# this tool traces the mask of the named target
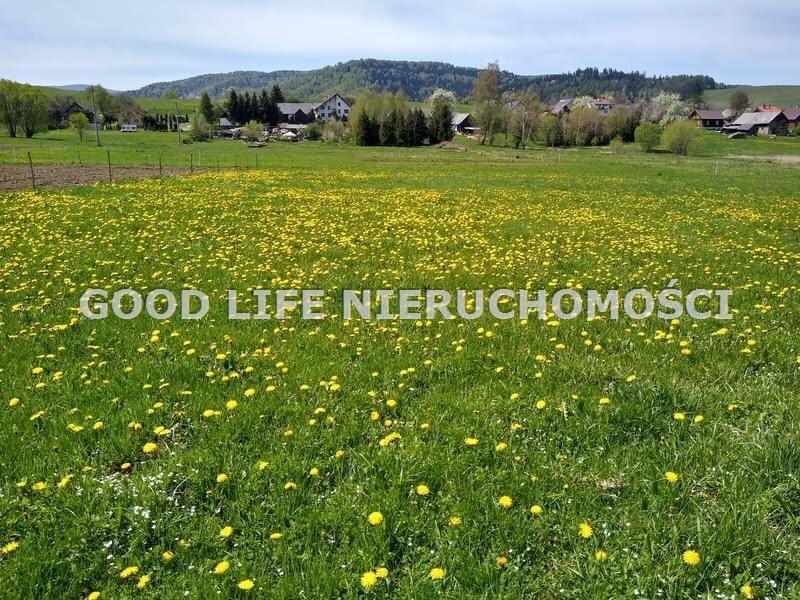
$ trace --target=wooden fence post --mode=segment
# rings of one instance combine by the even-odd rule
[[[27,152],[30,170],[31,180],[32,189],[35,189],[35,176],[32,162],[32,158],[30,152]]]
[[[162,160],[160,154],[159,157],[159,175],[160,177],[163,175],[162,164]]]
[[[193,174],[193,153],[190,152],[190,174]]]
[[[111,165],[110,154],[110,150],[107,150],[108,173],[109,178],[109,182],[113,182],[112,176]]]

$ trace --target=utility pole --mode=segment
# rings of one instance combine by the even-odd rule
[[[95,85],[90,86],[91,92],[93,108],[93,114],[94,126],[96,137],[96,142],[98,147],[101,146],[98,127],[97,118],[97,111],[95,97]]]
[[[179,117],[178,110],[178,104],[176,99],[175,104],[176,126],[178,134],[178,139],[180,144],[181,142],[181,134]]]

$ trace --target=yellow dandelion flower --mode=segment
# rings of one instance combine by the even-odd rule
[[[603,561],[607,560],[608,556],[606,552],[601,549],[598,549],[595,553],[595,560],[599,562],[603,562]]]
[[[230,568],[230,563],[226,560],[222,560],[215,565],[213,572],[216,575],[221,575],[227,572]]]
[[[664,475],[665,479],[670,483],[673,484],[677,483],[679,479],[679,475],[676,473],[672,471],[667,471]]]
[[[370,525],[374,526],[378,526],[382,524],[384,520],[383,514],[377,511],[374,511],[368,515],[368,521]]]
[[[430,490],[428,486],[424,484],[420,484],[416,486],[415,490],[417,495],[422,496],[427,496],[430,492]]]
[[[451,516],[449,519],[449,525],[452,527],[459,527],[462,523],[462,518],[459,516]]]
[[[152,442],[148,442],[143,445],[142,449],[143,453],[147,454],[151,454],[155,453],[158,449],[158,445],[156,443]]]
[[[582,522],[579,526],[579,536],[585,539],[590,539],[593,535],[593,530],[591,526],[586,522]]]
[[[283,534],[279,532],[274,532],[270,534],[270,540],[274,540],[273,541],[282,539],[283,538]]]
[[[384,579],[388,577],[389,573],[388,569],[385,567],[380,567],[376,569],[375,570],[375,575],[380,579]]]
[[[443,580],[446,575],[446,570],[442,568],[438,567],[433,567],[429,573],[429,577],[433,580]]]
[[[241,581],[237,584],[237,586],[240,590],[247,591],[252,590],[254,586],[254,582],[250,579],[246,579]]]
[[[137,589],[144,589],[148,584],[150,580],[150,576],[146,575],[142,575],[139,579],[136,585]]]
[[[136,566],[129,566],[121,571],[119,577],[123,579],[126,579],[138,573],[140,569]]]
[[[690,566],[694,566],[698,565],[701,561],[701,557],[699,553],[692,549],[688,549],[682,553],[682,560],[685,564]]]
[[[6,544],[0,548],[0,554],[6,555],[11,553],[15,551],[19,548],[19,542],[13,541]]]
[[[216,482],[220,484],[227,482],[229,478],[227,474],[225,473],[221,473],[216,476]]]
[[[513,499],[509,496],[505,495],[498,498],[498,504],[501,508],[508,509],[513,506]]]
[[[751,600],[755,599],[755,594],[753,588],[748,584],[743,584],[739,589],[740,594],[747,600]]]
[[[174,553],[171,551],[167,550],[162,553],[161,557],[164,562],[168,562],[174,559]]]
[[[234,531],[232,527],[230,526],[225,526],[220,529],[219,534],[220,538],[226,538],[230,537],[233,533]]]
[[[700,564],[700,553],[695,550],[690,549],[685,551],[681,556],[681,560],[692,568]]]
[[[479,441],[477,438],[471,437],[465,437],[464,441],[465,445],[470,446],[474,446],[478,445]]]
[[[535,516],[538,516],[542,514],[544,509],[541,505],[535,504],[533,505],[532,505],[530,509],[530,513]]]
[[[361,587],[365,589],[369,589],[376,585],[378,581],[378,575],[373,571],[367,571],[362,574],[360,578],[360,583]]]

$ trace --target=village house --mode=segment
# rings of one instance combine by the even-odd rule
[[[612,106],[611,101],[604,98],[594,98],[591,103],[592,107],[599,112],[604,114],[608,114],[611,110]]]
[[[731,124],[723,129],[726,133],[735,133],[740,132],[752,135],[785,135],[788,131],[788,120],[786,116],[783,112],[748,112],[742,114]]]
[[[573,98],[566,98],[560,100],[554,104],[550,108],[550,113],[558,117],[562,116],[563,114],[568,113],[573,102]]]
[[[795,108],[788,109],[783,112],[787,119],[787,129],[791,131],[798,127],[800,124],[800,107],[793,107]]]
[[[280,122],[282,123],[303,125],[311,122],[315,107],[312,103],[277,103],[281,114]]]
[[[452,117],[452,127],[454,132],[462,134],[473,133],[475,129],[472,118],[470,113],[454,113]]]
[[[336,93],[314,107],[314,112],[317,119],[324,121],[335,119],[345,120],[349,118],[350,106],[348,102],[340,95]]]
[[[725,123],[725,117],[722,111],[718,110],[703,110],[699,109],[693,111],[688,118],[696,123],[697,126],[706,129],[722,129]]]

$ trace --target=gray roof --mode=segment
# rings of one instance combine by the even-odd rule
[[[706,120],[720,120],[724,119],[723,111],[719,110],[696,110],[692,112],[697,114],[701,119]]]
[[[456,126],[461,124],[470,117],[470,113],[454,113],[452,117],[452,125]]]
[[[298,110],[302,111],[307,114],[311,114],[315,107],[313,103],[278,103],[278,107],[281,113],[281,114],[290,115],[296,114]]]
[[[800,119],[800,107],[797,107],[789,109],[783,111],[786,116],[788,120],[792,121]]]
[[[774,121],[779,115],[785,114],[781,112],[748,112],[741,114],[732,125],[740,127],[745,126],[750,127],[768,125]]]
[[[568,107],[573,103],[573,99],[569,98],[565,98],[567,99],[562,99],[552,105],[551,110],[553,112],[559,112]]]

